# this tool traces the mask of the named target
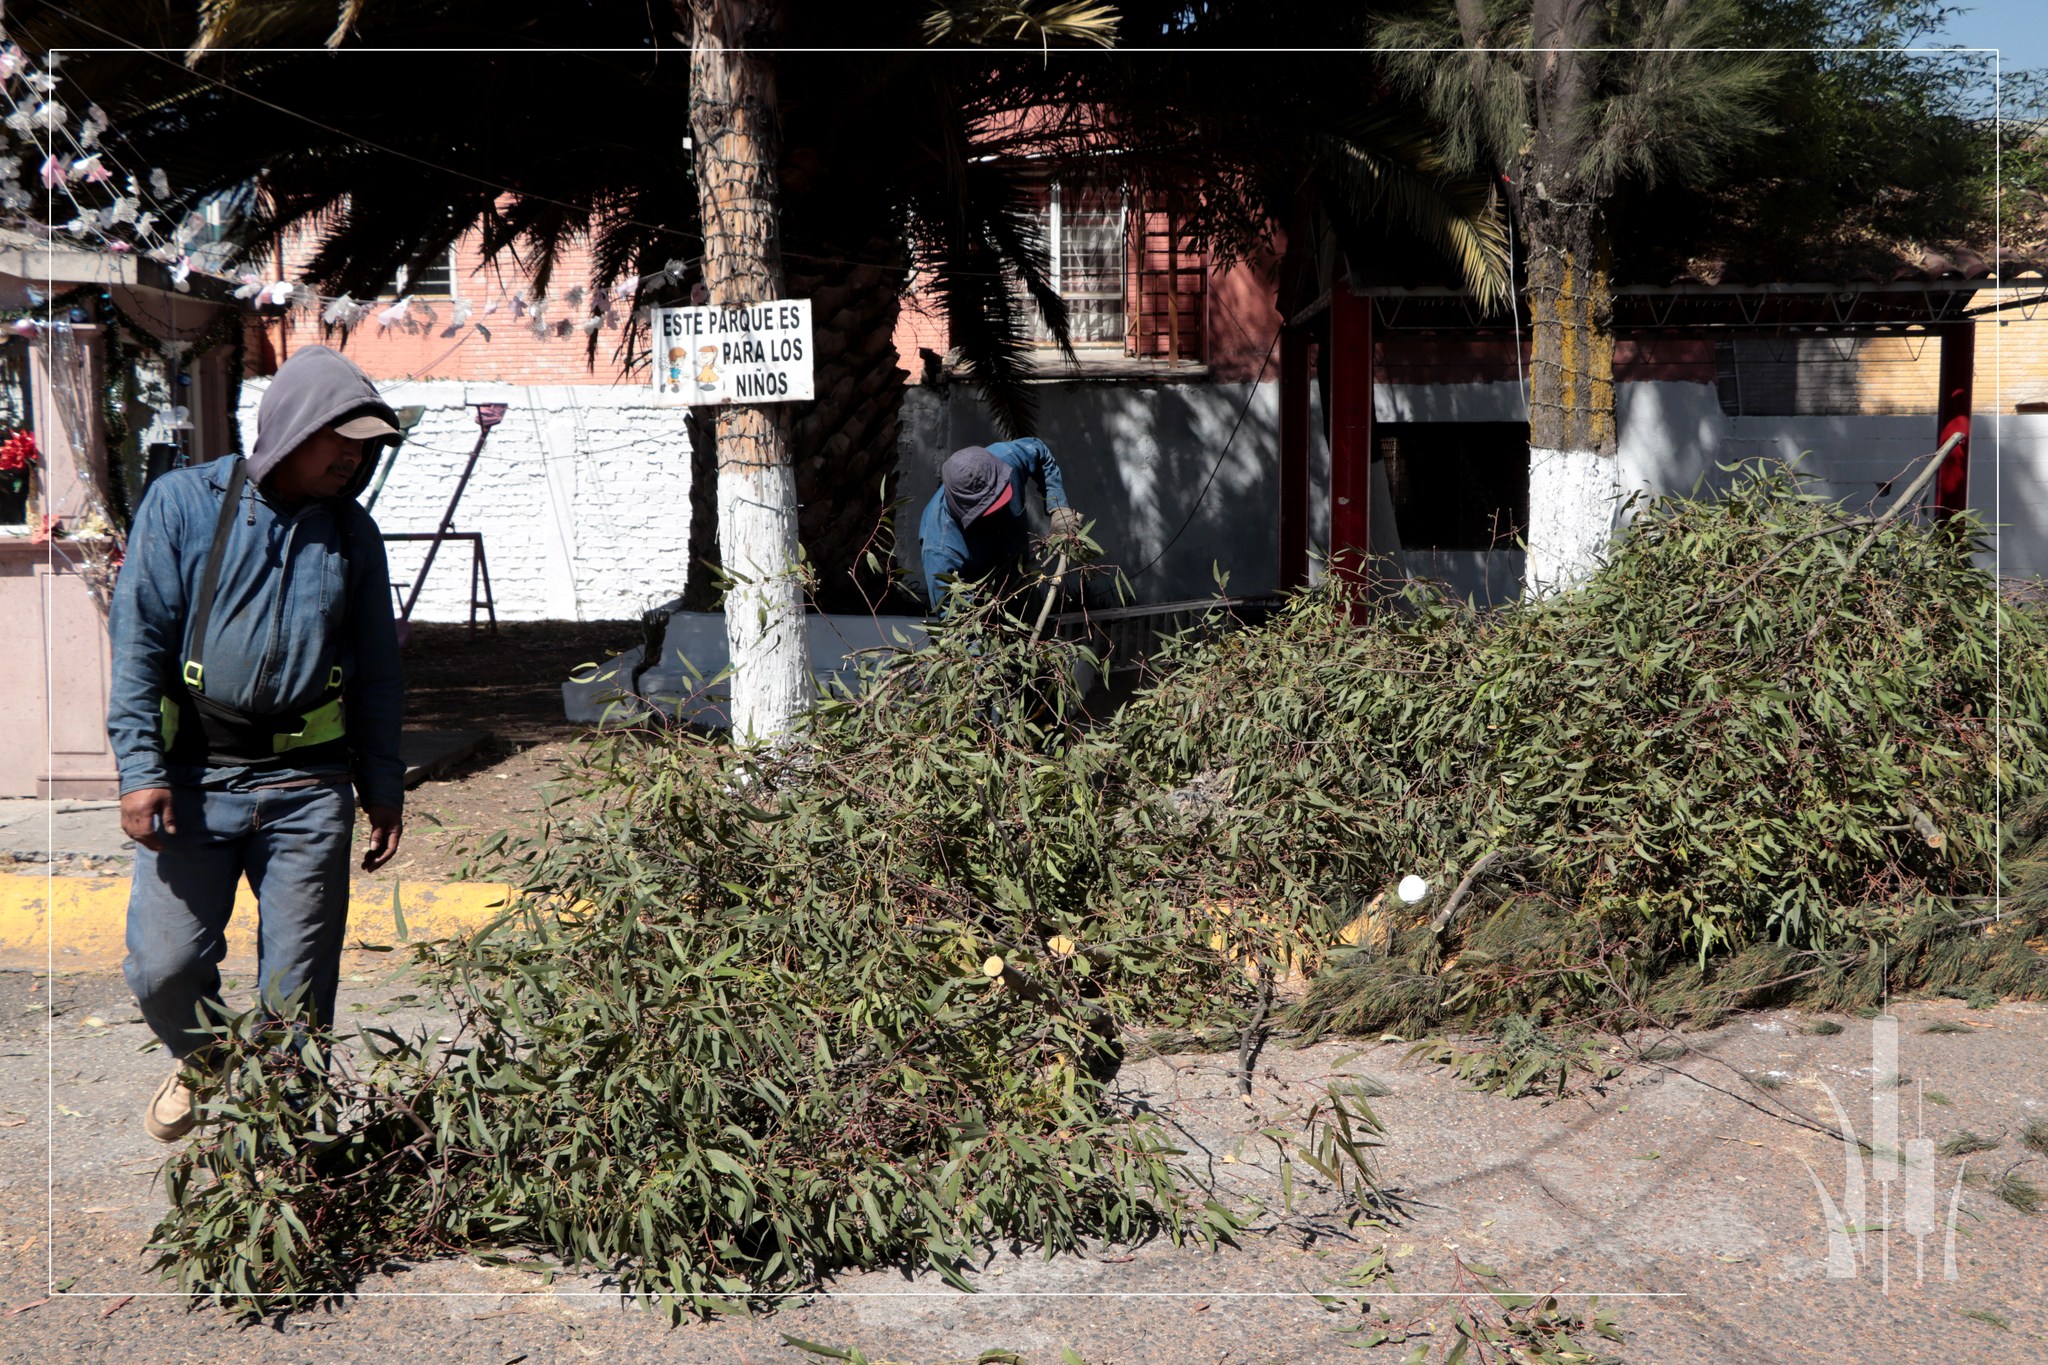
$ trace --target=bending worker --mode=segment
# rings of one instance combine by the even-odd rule
[[[402,830],[403,770],[399,748],[403,687],[385,552],[377,526],[357,502],[382,444],[400,437],[395,414],[360,369],[334,350],[308,345],[281,365],[262,399],[253,454],[166,473],[153,484],[135,519],[112,611],[113,668],[108,729],[120,776],[122,830],[138,844],[128,918],[125,975],[147,1024],[178,1062],[144,1111],[150,1136],[172,1142],[193,1126],[193,1098],[182,1069],[213,1037],[201,1020],[221,1017],[219,963],[238,884],[246,877],[258,905],[258,989],[273,1012],[297,994],[320,1027],[332,1022],[348,904],[351,844],[359,795],[371,829],[363,869],[374,871],[396,854]]]
[[[1021,484],[1026,477],[1038,482],[1046,503],[1054,536],[1073,536],[1081,529],[1081,516],[1067,504],[1060,469],[1048,447],[1037,438],[1024,438],[987,447],[969,446],[954,453],[943,463],[941,484],[924,511],[920,524],[923,566],[929,603],[934,612],[942,608],[951,582],[978,585],[1000,596],[1010,590],[1030,545]]]

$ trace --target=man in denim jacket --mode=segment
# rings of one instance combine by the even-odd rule
[[[259,989],[274,1010],[293,1001],[322,1025],[331,1024],[345,927],[356,795],[371,827],[363,868],[372,872],[396,854],[402,830],[403,767],[399,754],[403,685],[384,548],[376,524],[353,499],[367,483],[382,445],[400,436],[396,415],[357,366],[331,349],[308,346],[281,366],[260,404],[254,453],[164,474],[151,486],[135,518],[112,612],[113,676],[108,726],[120,771],[122,830],[138,843],[123,969],[148,1024],[180,1064],[209,1040],[203,1019],[217,1017],[226,931],[239,882],[246,877],[259,905]],[[148,1105],[144,1125],[158,1140],[175,1141],[193,1124],[192,1095],[175,1068]]]
[[[1021,484],[1028,479],[1041,485],[1054,535],[1071,536],[1081,529],[1080,515],[1067,504],[1061,471],[1048,446],[1037,438],[1023,438],[986,447],[970,446],[956,452],[943,463],[941,486],[934,494],[920,520],[922,559],[929,603],[935,612],[942,608],[952,583],[979,584],[999,596],[1006,592],[1028,549],[1028,532]]]

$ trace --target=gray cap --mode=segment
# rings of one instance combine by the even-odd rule
[[[942,481],[948,508],[957,522],[964,526],[981,516],[1001,500],[1010,487],[1009,468],[987,448],[971,446],[957,451],[946,460],[942,468]]]

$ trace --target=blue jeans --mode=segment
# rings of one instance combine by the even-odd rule
[[[166,835],[160,853],[138,848],[127,926],[124,973],[149,1027],[181,1059],[210,1039],[201,1019],[221,1017],[219,963],[238,883],[245,875],[258,903],[258,980],[264,1001],[274,1010],[303,988],[305,1006],[324,1028],[332,1023],[347,910],[355,799],[346,779],[318,785],[240,792],[185,786],[173,787],[174,835]]]

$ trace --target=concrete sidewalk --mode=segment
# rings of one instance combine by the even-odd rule
[[[0,868],[8,862],[36,864],[80,860],[94,864],[124,863],[132,857],[134,846],[120,831],[117,800],[0,798]]]

